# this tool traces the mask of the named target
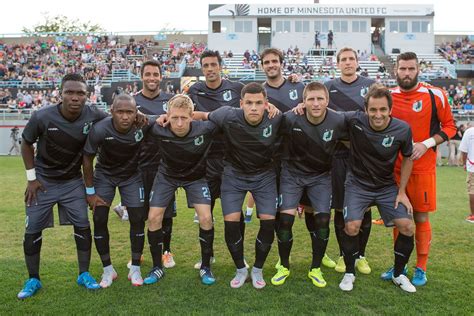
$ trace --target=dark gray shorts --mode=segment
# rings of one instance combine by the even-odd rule
[[[106,203],[111,204],[115,196],[116,189],[118,186],[122,205],[129,207],[143,207],[145,195],[141,174],[138,172],[127,180],[114,180],[107,176],[96,170],[94,174],[94,185],[96,194],[102,198]]]
[[[31,234],[39,232],[46,228],[54,226],[53,211],[53,205],[58,204],[59,219],[60,225],[72,225],[83,228],[89,227],[88,212],[87,202],[85,196],[85,188],[82,178],[61,181],[49,180],[38,175],[36,176],[46,190],[46,193],[38,189],[37,196],[37,206],[34,201],[31,206],[26,207],[26,233]]]
[[[390,227],[394,226],[393,220],[396,219],[403,218],[412,219],[412,216],[408,214],[406,207],[400,203],[396,209],[394,208],[396,197],[398,193],[398,187],[395,185],[376,190],[370,190],[361,186],[353,180],[351,175],[348,175],[348,179],[346,185],[343,213],[345,222],[348,222],[356,220],[362,220],[367,208],[371,206],[377,206],[380,214],[384,222],[385,226]]]
[[[208,158],[207,161],[206,176],[211,194],[211,198],[215,201],[218,197],[219,199],[221,193],[220,189],[222,181],[222,176],[224,165],[223,159],[215,158]]]
[[[145,195],[144,196],[144,206],[148,213],[149,207],[150,193],[153,187],[154,180],[158,171],[154,169],[142,169],[141,171],[144,188]],[[171,218],[176,217],[177,213],[175,195],[167,207],[164,214],[164,218]]]
[[[332,176],[332,208],[337,209],[342,209],[344,204],[344,199],[346,175],[348,167],[349,161],[349,157],[339,157],[335,156],[332,161],[331,178]]]
[[[320,175],[312,176],[300,175],[292,172],[286,168],[283,168],[281,173],[280,184],[280,211],[292,209],[296,209],[301,200],[304,192],[306,192],[311,206],[315,213],[326,213],[330,214],[331,204],[331,176],[329,172]]]
[[[150,207],[166,207],[175,196],[175,192],[179,187],[183,187],[186,192],[187,202],[189,206],[193,206],[196,204],[202,204],[211,205],[211,196],[207,181],[205,178],[200,179],[193,181],[181,181],[167,176],[160,172],[158,172],[156,176],[150,196]]]
[[[231,166],[225,166],[222,179],[221,194],[221,199],[223,214],[226,215],[238,212],[241,212],[243,203],[247,192],[251,192],[255,201],[257,214],[261,214],[276,215],[278,200],[276,180],[276,177],[274,169],[251,175],[247,175],[234,171]]]

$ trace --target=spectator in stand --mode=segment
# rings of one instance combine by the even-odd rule
[[[387,71],[385,66],[383,62],[381,62],[378,69],[378,73],[382,75],[385,75],[386,71]]]
[[[331,49],[332,49],[333,42],[334,36],[333,32],[331,31],[333,30],[329,30],[328,35],[327,33],[328,48]]]

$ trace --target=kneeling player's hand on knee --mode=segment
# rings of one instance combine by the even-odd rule
[[[399,192],[396,198],[395,203],[395,209],[398,208],[399,203],[403,204],[407,209],[408,214],[412,215],[413,213],[413,208],[411,203],[408,197],[405,192]]]

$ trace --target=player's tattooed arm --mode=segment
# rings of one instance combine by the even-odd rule
[[[33,202],[37,205],[37,193],[39,189],[43,192],[46,192],[46,190],[38,179],[37,180],[35,174],[34,177],[36,179],[29,179],[24,196],[24,200],[27,206],[30,206]],[[21,152],[25,167],[27,171],[27,177],[29,178],[28,172],[32,172],[34,175],[34,149],[33,145],[23,140],[21,146]]]
[[[395,208],[397,208],[399,203],[403,204],[407,209],[408,214],[413,214],[413,208],[411,203],[406,193],[406,188],[408,181],[409,177],[410,177],[413,165],[413,161],[408,157],[403,157],[401,168],[400,184],[398,193],[396,199],[395,204]]]

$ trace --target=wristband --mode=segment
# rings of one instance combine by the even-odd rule
[[[436,140],[432,137],[427,139],[422,142],[428,149],[436,146]]]
[[[95,195],[95,188],[93,187],[86,187],[86,194],[89,195]]]
[[[26,170],[26,176],[28,181],[33,181],[37,179],[36,176],[35,168],[30,169]]]

